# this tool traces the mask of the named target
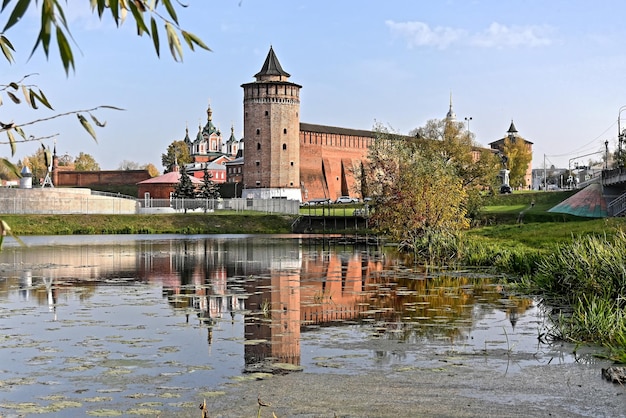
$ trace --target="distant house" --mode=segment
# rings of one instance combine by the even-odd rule
[[[145,180],[137,183],[138,189],[138,197],[146,199],[152,198],[157,199],[170,199],[177,185],[180,181],[181,173],[180,173],[177,165],[174,165],[173,170],[163,175]],[[203,181],[193,176],[189,175],[193,184],[199,188],[203,183]]]

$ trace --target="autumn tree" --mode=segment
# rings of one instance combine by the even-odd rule
[[[470,217],[474,217],[482,205],[482,192],[492,189],[496,186],[498,173],[501,166],[499,158],[490,150],[486,149],[475,142],[472,135],[464,130],[462,122],[453,122],[445,120],[429,120],[425,125],[412,131],[411,139],[417,143],[423,151],[442,158],[445,163],[450,166],[454,172],[460,179],[467,194],[466,208]]]
[[[47,173],[48,167],[46,164],[46,159],[45,154],[43,148],[39,147],[36,152],[30,155],[23,158],[21,163],[17,165],[20,170],[23,166],[27,166],[30,170],[32,174],[33,181],[33,185],[40,185],[42,180],[44,179]]]
[[[149,163],[144,166],[140,168],[146,169],[151,177],[155,177],[159,175],[160,174],[159,171],[155,165],[151,163]]]
[[[441,156],[445,162],[453,167],[455,172],[461,179],[464,187],[483,189],[492,186],[497,175],[500,164],[499,159],[490,150],[486,149],[475,142],[472,135],[464,131],[462,122],[452,122],[444,120],[429,120],[424,127],[417,128],[411,132],[424,150]]]
[[[78,156],[74,160],[74,166],[76,171],[100,171],[100,167],[93,156],[88,153],[80,152]]]
[[[466,208],[467,193],[462,180],[453,166],[440,154],[434,153],[414,138],[394,134],[378,127],[376,140],[369,150],[368,161],[365,167],[365,175],[369,177],[368,184],[375,196],[376,208],[371,219],[377,230],[397,241],[404,247],[415,251],[430,247],[435,240],[469,227]]]
[[[532,154],[524,139],[519,136],[509,136],[504,139],[503,149],[502,152],[507,158],[507,167],[510,172],[509,175],[509,182],[512,187],[516,187],[519,185],[526,186],[525,178],[528,168],[528,166],[532,159]]]
[[[162,154],[162,164],[166,172],[170,172],[175,163],[182,167],[185,164],[191,163],[192,161],[187,144],[181,140],[173,141],[168,147],[166,153]]]
[[[141,164],[137,162],[128,160],[123,160],[118,166],[118,170],[147,170],[150,176],[154,177],[159,175],[159,172],[155,165],[151,163],[145,164]]]

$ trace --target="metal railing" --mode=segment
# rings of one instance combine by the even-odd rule
[[[607,215],[610,217],[618,216],[619,215],[626,211],[626,193],[621,195],[607,204]]]
[[[255,211],[267,213],[280,213],[297,215],[299,212],[299,202],[294,200],[280,199],[245,199],[241,198],[227,199],[158,199],[148,198],[138,200],[141,206],[141,212],[148,212],[152,209],[163,212],[213,212],[222,210],[226,210],[238,212],[247,211]]]
[[[277,213],[295,215],[299,215],[299,202],[294,200],[280,199],[245,199],[241,198],[229,199],[139,199],[113,193],[98,192],[91,195],[61,196],[51,196],[35,194],[31,196],[0,196],[0,213],[5,214],[136,214],[197,212],[204,213],[226,210],[238,212],[253,211],[268,213]]]

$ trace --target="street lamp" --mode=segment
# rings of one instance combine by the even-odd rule
[[[465,117],[464,119],[467,123],[467,127],[468,137],[470,137],[470,122],[473,118],[471,116],[469,117]]]
[[[622,152],[624,137],[624,135],[621,130],[621,114],[623,110],[626,110],[626,105],[619,107],[618,116],[618,121],[617,119],[618,125],[618,164],[621,168],[622,162]]]
[[[608,170],[608,157],[609,159],[608,147],[609,141],[607,140],[605,140],[605,170]]]

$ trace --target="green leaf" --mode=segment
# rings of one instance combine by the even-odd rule
[[[183,30],[182,33],[184,38],[192,51],[194,50],[194,48],[191,43],[192,43],[206,50],[211,51],[211,49],[198,37],[192,33]]]
[[[30,0],[18,0],[18,1],[9,18],[2,32],[4,33],[11,27],[15,24],[22,18],[30,4]],[[3,5],[3,10],[7,3],[6,1]]]
[[[2,165],[14,175],[19,178],[23,177],[22,176],[20,171],[17,166],[16,166],[11,162],[5,158],[0,158],[0,164]]]
[[[43,105],[51,110],[53,110],[53,108],[44,94],[40,89],[38,94],[31,90],[31,92],[37,99]]]
[[[13,133],[9,130],[6,131],[7,134],[11,150],[11,156],[14,156],[16,151],[16,146],[15,139]]]
[[[6,94],[10,97],[13,102],[17,104],[21,103],[20,99],[16,97],[13,93],[7,91]]]
[[[136,22],[137,26],[138,35],[140,36],[144,33],[150,33],[148,29],[143,20],[143,16],[134,1],[130,1],[128,4],[132,14]]]
[[[118,25],[119,27],[119,1],[117,0],[109,0],[109,7],[111,11],[111,13],[115,21],[117,27]]]
[[[182,47],[179,39],[173,26],[167,21],[165,24],[168,41],[169,46],[171,54],[175,61],[182,61]]]
[[[26,136],[23,130],[20,126],[15,126],[13,129],[24,139],[26,139]]]
[[[86,118],[82,115],[81,114],[77,114],[77,116],[84,129],[92,136],[96,143],[97,143],[97,139],[96,134],[93,128]]]
[[[93,114],[89,113],[90,116],[93,121],[96,125],[97,126],[102,128],[106,126],[106,122],[100,122]]]
[[[49,56],[50,48],[51,28],[52,24],[52,8],[49,2],[45,2],[41,7],[41,28],[37,37],[37,41],[36,41],[32,51],[31,50],[29,60],[33,55],[37,49],[37,46],[41,43],[43,51],[47,58]]]
[[[33,109],[38,109],[36,98],[34,91],[31,89],[29,89],[29,100],[30,104]]]
[[[74,68],[74,60],[73,56],[72,51],[66,37],[60,27],[57,27],[56,33],[57,41],[61,58],[66,74],[66,76],[69,72],[70,65],[73,70]]]
[[[166,9],[168,13],[175,23],[178,25],[178,21],[175,9],[172,5],[170,1],[171,0],[162,0],[162,2]]]
[[[0,10],[0,14],[1,13],[12,0],[3,0],[3,2],[2,6]]]
[[[2,52],[5,57],[9,63],[11,63],[15,61],[11,51],[15,51],[13,46],[9,40],[9,39],[2,35],[1,37],[0,35],[0,49],[2,49]]]
[[[157,56],[160,57],[160,50],[159,37],[157,25],[155,20],[154,17],[151,17],[151,30],[152,28],[151,34],[153,42],[156,52]]]

